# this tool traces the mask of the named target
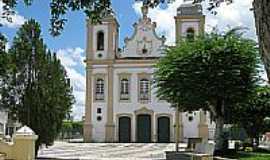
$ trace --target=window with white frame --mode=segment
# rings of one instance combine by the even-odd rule
[[[122,80],[121,78],[120,85],[120,100],[128,100],[129,98],[129,80],[127,78],[123,78]]]
[[[139,83],[139,88],[140,86],[139,90],[140,96],[139,94],[139,99],[142,100],[149,100],[150,96],[150,82],[149,80],[144,78],[145,79],[141,79]]]
[[[96,81],[96,100],[104,100],[104,80],[102,78],[98,78]]]

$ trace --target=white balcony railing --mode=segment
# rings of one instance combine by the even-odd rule
[[[120,100],[129,100],[129,94],[120,94]]]
[[[96,100],[104,100],[104,94],[98,93],[96,93]]]

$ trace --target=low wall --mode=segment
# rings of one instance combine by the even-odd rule
[[[14,136],[12,142],[0,142],[0,160],[5,156],[6,159],[21,160],[34,160],[35,158],[35,141],[37,140],[38,136],[34,134],[34,132],[29,128],[25,126],[24,127],[18,130]]]
[[[1,142],[0,143],[0,154],[2,154],[2,157],[9,155],[12,155],[13,151],[12,152],[13,146],[12,148],[13,143]]]

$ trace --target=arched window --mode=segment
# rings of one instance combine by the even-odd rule
[[[148,79],[141,79],[140,82],[139,86],[140,84],[140,100],[147,100],[149,99],[150,87],[150,83]]]
[[[129,98],[129,80],[125,78],[123,79],[121,79],[120,84],[120,99],[123,100],[128,100]]]
[[[99,78],[98,80],[97,78],[96,85],[96,100],[104,100],[104,80]]]
[[[122,79],[121,82],[121,94],[129,94],[129,83],[128,79]]]
[[[103,31],[99,31],[97,34],[97,50],[101,51],[104,50],[104,32]]]
[[[193,28],[188,28],[186,32],[186,39],[189,41],[193,41],[195,37],[195,32]]]

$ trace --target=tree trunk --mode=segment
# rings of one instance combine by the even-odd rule
[[[257,150],[256,149],[258,148],[259,144],[259,136],[255,136],[257,137],[252,138],[252,143],[253,149]]]
[[[176,123],[175,121],[176,125],[175,127],[176,131],[176,135],[174,136],[176,136],[175,141],[175,148],[176,152],[179,152],[179,133],[180,135],[179,130],[179,113],[180,115],[179,107],[177,107],[176,114]]]
[[[251,137],[251,143],[253,147],[253,149],[257,150],[256,149],[258,148],[260,141],[259,135],[255,135]]]
[[[268,0],[254,0],[253,3],[254,12],[256,27],[256,29],[258,37],[262,59],[265,65],[265,67],[267,74],[269,80],[270,78],[270,1]]]
[[[37,158],[40,145],[37,141],[35,144],[35,157]]]
[[[224,141],[223,130],[224,122],[224,118],[222,116],[218,116],[220,117],[217,117],[215,122],[216,122],[215,140],[215,155],[218,155],[222,154],[223,148],[224,144],[223,146]]]

